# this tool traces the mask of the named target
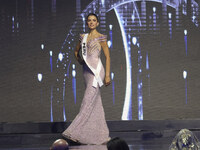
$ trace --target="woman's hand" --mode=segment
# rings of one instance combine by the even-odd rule
[[[110,85],[111,81],[110,76],[106,76],[104,80],[105,84],[105,86],[106,86]]]

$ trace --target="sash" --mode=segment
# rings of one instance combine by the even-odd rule
[[[102,63],[100,59],[100,57],[98,63],[98,64],[96,69],[93,68],[87,61],[87,41],[88,33],[84,35],[82,42],[82,55],[85,62],[90,69],[93,73],[95,77],[94,77],[93,81],[93,85],[92,86],[96,88],[99,83],[99,87],[101,87],[103,84],[102,79],[101,81],[100,73],[102,65]]]

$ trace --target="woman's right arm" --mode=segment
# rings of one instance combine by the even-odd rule
[[[74,53],[75,55],[76,60],[80,63],[79,64],[83,65],[85,63],[83,59],[80,57],[79,52],[81,48],[81,42],[79,41],[77,45]]]

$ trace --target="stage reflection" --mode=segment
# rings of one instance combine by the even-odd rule
[[[79,146],[73,146],[69,147],[69,150],[108,150],[106,145],[83,145]],[[132,150],[133,150],[133,146],[129,146],[129,149]],[[142,150],[144,149],[139,149]]]
[[[106,145],[82,145],[80,146],[72,146],[68,149],[73,150],[107,150],[107,149]]]

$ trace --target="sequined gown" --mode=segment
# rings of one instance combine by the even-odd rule
[[[102,103],[100,89],[98,85],[96,88],[92,86],[94,77],[93,73],[91,71],[86,64],[84,65],[83,66],[83,74],[85,82],[86,87],[85,91],[80,110],[78,114],[70,125],[62,134],[65,137],[74,141],[84,144],[95,144],[99,145],[104,143],[108,141],[110,139],[109,135],[109,131],[106,123],[104,111]],[[102,35],[98,37],[87,41],[87,60],[90,65],[94,68],[96,69],[98,61],[100,57],[101,51],[101,47],[100,42],[106,41],[107,39],[106,35]],[[104,79],[105,73],[103,66],[101,67],[100,76],[103,82]],[[82,42],[83,38],[84,35],[80,35],[80,42]]]

